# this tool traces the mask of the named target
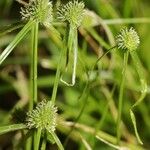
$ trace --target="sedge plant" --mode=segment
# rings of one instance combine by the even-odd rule
[[[58,141],[59,145],[61,145],[58,139],[54,132],[55,128],[55,126],[56,125],[52,125],[51,121],[55,124],[55,120],[51,119],[50,118],[50,123],[45,122],[41,123],[39,122],[40,126],[37,125],[37,122],[44,118],[39,118],[43,116],[47,117],[51,116],[51,118],[55,118],[56,110],[53,106],[52,104],[41,102],[34,110],[34,105],[37,105],[38,101],[37,80],[37,73],[38,53],[38,40],[39,24],[43,24],[46,28],[50,28],[52,26],[53,16],[53,7],[52,2],[49,2],[49,0],[31,0],[30,2],[23,7],[21,7],[21,11],[20,11],[22,19],[23,20],[27,22],[23,28],[16,36],[12,42],[6,47],[0,56],[0,64],[4,61],[11,52],[16,46],[25,36],[30,30],[31,32],[31,57],[30,82],[30,95],[29,108],[30,112],[26,115],[30,117],[28,118],[27,119],[27,126],[30,130],[35,125],[37,129],[37,131],[35,131],[33,141],[34,139],[34,149],[37,150],[39,149],[40,138],[41,136],[41,132],[43,128],[48,130],[52,135],[55,140]],[[33,138],[29,137],[26,144],[26,149],[32,149],[32,139]],[[46,128],[42,126],[43,124],[49,126],[50,126],[54,129],[48,129],[46,126]],[[62,148],[63,150],[62,146],[59,146],[61,150]],[[44,119],[44,120],[48,121],[48,119]],[[48,112],[46,111],[49,110]]]
[[[143,67],[139,58],[136,51],[140,43],[140,41],[139,37],[137,33],[133,27],[129,28],[129,30],[126,26],[126,28],[121,29],[120,33],[117,37],[116,40],[118,48],[124,52],[124,60],[122,73],[122,77],[120,86],[119,97],[118,111],[117,128],[117,141],[119,145],[121,133],[120,125],[121,127],[121,117],[123,101],[123,97],[126,72],[127,65],[128,59],[129,54],[130,54],[133,61],[140,80],[141,86],[141,95],[135,104],[131,107],[130,112],[130,114],[133,125],[137,139],[140,144],[144,144],[143,143],[138,133],[137,129],[135,116],[133,112],[133,109],[145,98],[147,91],[147,86],[146,79],[144,73]]]
[[[78,28],[81,24],[83,19],[84,11],[84,7],[85,7],[83,2],[79,2],[74,0],[69,2],[65,5],[60,6],[60,8],[58,10],[58,19],[64,22],[65,20],[67,23],[67,25],[69,29],[67,29],[67,34],[68,36],[66,41],[66,45],[67,45],[65,49],[66,49],[66,54],[67,56],[65,70],[64,74],[69,70],[69,66],[71,68],[72,72],[72,74],[71,81],[64,81],[66,80],[62,78],[66,75],[62,75],[61,80],[64,83],[69,86],[73,86],[75,84],[76,74],[77,59],[78,45],[78,35],[77,30]],[[73,63],[72,64],[72,60],[73,58]],[[73,57],[72,56],[73,54]]]
[[[115,144],[116,138],[102,132],[97,129],[95,130],[88,126],[77,123],[82,114],[85,109],[88,98],[91,89],[90,84],[93,84],[90,80],[91,73],[95,68],[99,61],[108,53],[117,46],[110,48],[109,44],[98,35],[95,30],[91,27],[86,29],[98,43],[104,47],[108,51],[96,60],[90,71],[89,77],[85,88],[82,94],[81,99],[86,99],[80,113],[75,122],[60,121],[59,115],[57,113],[57,108],[55,103],[57,94],[58,85],[60,80],[68,86],[73,86],[76,82],[76,74],[78,58],[78,28],[82,23],[85,13],[85,6],[83,2],[76,0],[70,1],[64,5],[60,5],[58,9],[56,9],[56,14],[54,14],[52,1],[47,0],[30,0],[29,3],[22,2],[23,6],[20,11],[22,19],[26,23],[22,29],[15,37],[9,45],[5,48],[0,56],[0,65],[4,61],[21,40],[30,32],[31,36],[30,68],[30,97],[28,111],[25,117],[26,117],[24,123],[9,125],[11,126],[0,127],[0,135],[12,131],[23,130],[26,135],[25,137],[26,141],[25,145],[25,149],[29,150],[32,149],[36,150],[40,149],[45,150],[46,148],[47,140],[51,141],[52,144],[56,143],[59,149],[62,150],[64,149],[56,133],[55,134],[57,126],[61,130],[67,131],[69,128],[68,138],[70,138],[72,133],[77,133],[75,137],[80,140],[81,139],[85,145],[86,149],[91,149],[89,144],[87,142],[83,137],[79,131],[74,131],[74,128],[81,130],[91,135],[110,146],[117,149],[124,149],[118,145],[124,143],[120,140],[121,136],[121,119],[123,98],[125,82],[126,70],[128,63],[128,59],[129,53],[133,61],[139,77],[141,85],[141,95],[135,104],[130,108],[130,114],[133,125],[137,139],[142,145],[142,141],[138,133],[136,125],[136,121],[135,116],[133,111],[136,106],[145,98],[147,90],[147,85],[142,65],[136,51],[140,43],[138,35],[133,28],[127,29],[129,28],[122,29],[120,33],[117,37],[117,45],[118,49],[122,50],[124,54],[124,59],[120,89],[119,93],[119,97],[117,127],[117,140],[118,144]],[[38,45],[39,29],[39,25],[42,25],[48,29],[53,30],[59,34],[53,26],[55,20],[64,25],[66,32],[63,36],[63,41],[61,38],[59,45],[60,53],[60,57],[58,62],[52,94],[50,101],[42,100],[44,101],[39,102],[38,97],[37,76],[38,72],[37,68],[38,64]],[[108,111],[107,110],[102,117],[102,122],[104,122],[106,116]],[[64,66],[63,62],[63,57],[64,53],[65,54],[66,61]],[[64,70],[61,75],[61,69],[65,69]],[[69,75],[71,71],[71,78],[70,80]],[[106,109],[108,110],[108,103]],[[99,124],[101,125],[101,120]]]
[[[48,102],[43,101],[38,104],[37,76],[38,70],[37,71],[38,57],[38,40],[39,24],[43,25],[47,28],[55,29],[52,27],[53,17],[53,7],[52,2],[49,2],[49,0],[32,0],[27,3],[21,3],[25,5],[21,9],[20,13],[23,21],[27,22],[23,28],[16,36],[12,42],[6,47],[0,56],[0,64],[4,63],[3,62],[17,45],[26,35],[31,30],[31,53],[30,58],[31,62],[30,73],[30,93],[29,110],[30,110],[27,114],[27,118],[26,120],[28,129],[36,128],[37,129],[34,133],[34,137],[28,137],[26,145],[26,149],[32,149],[32,142],[35,144],[34,149],[37,150],[39,149],[40,140],[42,131],[46,130],[50,133],[60,149],[64,149],[55,133],[56,119],[56,110],[57,110],[54,106],[56,97],[58,82],[59,82],[60,68],[61,65],[59,65],[56,73],[56,77],[52,94],[52,99]],[[69,31],[67,45],[67,49],[69,49],[68,57],[73,50],[74,59],[73,68],[72,79],[71,84],[68,84],[65,82],[67,85],[74,85],[75,83],[76,70],[77,58],[77,46],[78,48],[77,41],[78,37],[77,36],[77,29],[81,23],[83,17],[84,7],[84,2],[72,1],[60,8],[58,11],[58,17],[61,22],[66,21],[69,23]],[[63,53],[61,53],[60,60],[60,64],[61,62]],[[15,130],[15,127],[12,127],[11,131]],[[44,144],[42,144],[42,147],[45,147]],[[37,105],[35,109],[34,108],[35,105]],[[75,36],[75,40],[73,40],[74,38]],[[45,141],[42,142],[45,143]]]

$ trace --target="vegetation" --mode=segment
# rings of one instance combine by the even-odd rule
[[[150,2],[146,0],[141,1],[137,0],[81,0],[64,1],[34,0],[25,1],[21,0],[1,0],[0,3],[1,12],[0,17],[0,105],[0,149],[24,149],[28,150],[65,149],[71,150],[84,149],[90,150],[103,149],[123,149],[140,150],[149,149],[150,145],[149,98],[149,80],[148,76],[150,71],[149,46],[150,35],[149,24],[150,24],[149,7]]]

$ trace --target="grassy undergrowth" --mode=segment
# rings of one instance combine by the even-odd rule
[[[138,150],[150,149],[150,111],[149,94],[150,90],[149,86],[150,60],[149,44],[150,38],[150,9],[149,11],[150,3],[148,0],[111,0],[107,1],[103,0],[64,1],[34,0],[26,1],[0,0],[0,7],[1,11],[0,16],[0,149],[24,149],[28,150],[32,149],[37,150],[54,149],[83,150],[81,149],[93,150],[106,149],[110,150],[115,149],[125,149]]]

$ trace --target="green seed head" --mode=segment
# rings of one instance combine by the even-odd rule
[[[53,21],[53,7],[52,2],[49,2],[49,0],[30,0],[28,5],[24,5],[26,6],[20,9],[22,10],[20,12],[23,20],[34,20],[41,23],[46,26],[48,27],[50,26],[52,21]]]
[[[81,23],[83,18],[84,12],[84,8],[85,6],[83,2],[78,2],[78,0],[73,0],[75,1],[71,1],[66,4],[67,5],[61,6],[58,10],[58,18],[63,21],[68,21],[71,25],[76,27],[80,26]]]
[[[41,101],[43,102],[40,102],[34,110],[28,112],[27,115],[27,126],[29,129],[34,128],[47,129],[49,131],[54,132],[56,127],[56,123],[57,109],[51,102]]]
[[[121,29],[120,33],[117,37],[116,39],[117,45],[119,49],[128,50],[132,51],[137,49],[140,43],[139,37],[137,33],[132,26],[130,29],[124,28],[125,29]]]

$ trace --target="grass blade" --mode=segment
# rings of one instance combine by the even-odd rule
[[[139,58],[138,57],[137,53],[133,51],[133,52],[130,53],[132,58],[135,65],[136,70],[140,79],[141,85],[141,94],[139,98],[134,104],[131,108],[130,111],[130,115],[133,125],[134,129],[137,139],[140,144],[144,144],[143,143],[138,133],[136,122],[136,120],[135,116],[133,112],[133,109],[143,101],[146,95],[147,91],[147,86],[146,79],[145,79],[143,67]]]
[[[22,124],[12,124],[14,125],[9,125],[1,127],[0,128],[0,135],[10,132],[16,131],[17,130],[26,129],[27,128],[26,125]]]
[[[76,74],[77,57],[78,47],[78,36],[77,29],[75,29],[71,27],[70,28],[69,34],[68,37],[69,35],[68,40],[68,47],[67,45],[68,51],[68,59],[65,70],[64,75],[62,75],[61,80],[62,82],[68,86],[73,86],[75,84]],[[66,81],[66,79],[64,79],[65,74],[67,73],[70,68],[72,70],[71,81],[72,82]],[[73,54],[73,58],[72,57],[72,52]],[[73,61],[72,63],[72,58],[73,60]]]
[[[24,26],[24,23],[20,21],[21,22],[17,22],[4,27],[0,28],[0,37],[5,35],[6,34],[18,29]]]
[[[9,44],[1,54],[0,57],[0,66],[2,63],[7,57],[19,42],[21,41],[31,28],[31,26],[33,23],[33,21],[29,21],[23,28],[16,36],[13,41]]]

